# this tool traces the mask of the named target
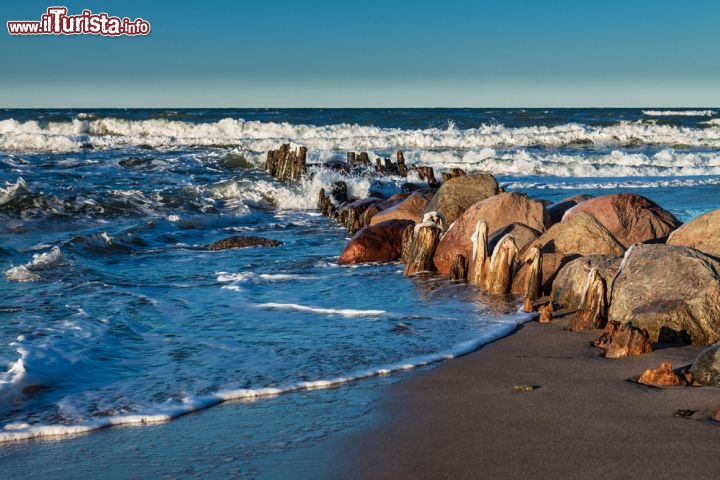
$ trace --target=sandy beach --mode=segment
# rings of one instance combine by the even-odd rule
[[[338,447],[336,466],[349,466],[349,471],[335,470],[336,478],[429,478],[716,478],[720,468],[720,424],[708,418],[720,408],[720,391],[713,388],[679,387],[660,389],[627,381],[647,368],[657,368],[665,358],[676,367],[692,363],[700,347],[668,348],[638,357],[616,360],[604,359],[589,343],[598,336],[596,332],[573,333],[563,329],[567,322],[560,319],[552,324],[527,323],[514,334],[487,346],[477,352],[394,385],[378,411],[379,418],[369,430],[349,437]],[[676,415],[677,410],[697,410],[692,416],[683,418]],[[533,391],[516,391],[515,385],[534,385]]]

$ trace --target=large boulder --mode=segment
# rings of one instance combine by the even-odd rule
[[[442,214],[448,225],[452,223],[472,205],[479,201],[495,195],[499,192],[499,187],[496,179],[491,174],[475,174],[473,175],[463,176],[450,179],[441,186],[426,209],[425,213],[436,211]]]
[[[673,215],[652,201],[640,195],[629,193],[607,195],[584,201],[566,212],[563,221],[571,220],[574,216],[584,213],[591,215],[599,221],[625,248],[629,248],[632,244],[657,240],[664,240],[670,233],[681,225],[680,221]]]
[[[690,370],[696,382],[702,385],[720,387],[720,343],[717,343],[702,351],[693,364]]]
[[[424,212],[430,201],[427,195],[417,192],[412,194],[394,206],[382,210],[375,214],[370,221],[370,225],[375,225],[384,221],[400,219],[401,220],[411,220],[417,223],[422,223]]]
[[[720,260],[720,208],[704,214],[690,221],[671,233],[667,241],[668,244],[692,247]]]
[[[547,206],[547,211],[552,224],[559,223],[566,212],[580,203],[595,198],[591,195],[583,194],[578,194]]]
[[[672,337],[685,339],[698,344],[711,344],[720,341],[720,262],[692,248],[659,244],[638,244],[628,250],[613,284],[609,314],[609,319],[625,324],[630,322],[637,327],[647,329],[652,341],[662,341]]]
[[[531,245],[539,247],[542,253],[561,253],[567,255],[577,255],[581,256],[598,255],[622,256],[625,250],[609,231],[593,217],[584,213],[578,213],[554,225]]]
[[[454,258],[458,255],[463,255],[466,259],[470,257],[472,250],[471,237],[480,219],[487,221],[489,231],[494,232],[513,223],[522,224],[539,232],[543,232],[549,222],[543,202],[531,199],[525,194],[513,192],[511,193],[502,193],[478,202],[474,204],[453,223],[441,240],[437,247],[434,259],[436,267],[441,274],[447,274]]]
[[[375,225],[363,228],[352,238],[339,257],[338,264],[350,264],[370,262],[385,262],[398,260],[402,252],[402,240],[403,232],[410,226],[414,226],[414,222],[409,220],[392,220]]]
[[[607,285],[607,303],[610,303],[610,287],[613,279],[619,270],[622,258],[613,256],[597,255],[578,258],[570,262],[559,271],[552,285],[551,301],[560,308],[574,310],[579,307],[589,272],[594,268]]]

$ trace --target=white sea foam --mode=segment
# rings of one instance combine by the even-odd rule
[[[493,328],[484,332],[474,339],[463,342],[441,352],[411,358],[398,362],[367,369],[332,378],[297,382],[275,387],[232,389],[221,390],[216,393],[164,404],[150,408],[144,413],[121,414],[92,420],[78,425],[30,425],[26,423],[9,423],[0,432],[0,443],[50,437],[73,436],[117,425],[134,425],[138,426],[166,422],[178,417],[228,401],[249,400],[256,400],[295,392],[330,388],[363,379],[405,371],[451,359],[471,353],[486,344],[510,334],[521,324],[531,319],[532,315],[520,314],[505,318],[503,323],[495,324]]]
[[[14,184],[7,184],[6,188],[0,187],[0,205],[7,203],[11,200],[16,196],[20,194],[30,192],[29,188],[23,178],[19,177]]]
[[[308,147],[309,162],[320,162],[336,158],[335,152],[367,150],[371,158],[388,155],[395,149],[409,150],[506,148],[540,146],[555,147],[567,145],[623,145],[629,143],[652,145],[669,145],[680,144],[702,147],[720,147],[720,138],[714,130],[630,122],[607,126],[591,126],[576,124],[548,126],[506,127],[500,124],[485,124],[476,128],[458,129],[453,125],[443,128],[407,129],[378,127],[353,124],[340,124],[319,126],[285,123],[250,121],[228,118],[212,123],[194,123],[161,119],[145,120],[130,120],[114,118],[102,118],[93,120],[79,120],[42,125],[35,121],[19,122],[13,119],[0,121],[0,151],[74,151],[88,144],[96,148],[118,148],[136,145],[147,145],[157,148],[192,145],[220,145],[238,147],[238,151],[258,161],[257,154],[276,148],[281,143],[301,144]],[[709,111],[701,111],[708,116]]]
[[[716,114],[716,111],[712,110],[664,110],[660,111],[656,110],[644,110],[643,114],[647,116],[686,116],[690,117],[707,116],[712,116]]]
[[[26,264],[8,269],[5,273],[6,279],[19,282],[29,282],[41,280],[42,276],[37,272],[50,269],[60,264],[63,260],[62,253],[58,247],[53,247],[49,252],[34,254],[32,260]]]
[[[638,180],[625,179],[619,180],[610,179],[598,180],[590,180],[583,182],[549,181],[513,181],[502,184],[506,188],[515,190],[532,188],[539,189],[583,190],[602,189],[614,189],[623,188],[630,189],[668,187],[688,187],[708,185],[720,185],[720,178],[691,179],[676,178],[662,179],[656,179],[650,180],[646,179]]]
[[[714,118],[704,122],[700,122],[700,124],[705,125],[707,125],[713,127],[720,126],[720,118]]]
[[[386,314],[387,312],[383,310],[362,310],[354,309],[332,308],[322,308],[289,303],[265,303],[258,305],[258,308],[271,309],[292,310],[297,311],[308,312],[331,315],[338,315],[348,317],[359,317],[372,316],[370,317],[380,316]]]
[[[231,282],[259,280],[271,282],[317,279],[317,277],[297,274],[258,274],[251,272],[238,273],[232,274],[225,272],[218,272],[217,280],[221,282]]]

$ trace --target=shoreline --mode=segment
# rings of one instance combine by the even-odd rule
[[[599,357],[600,350],[588,345],[600,332],[566,332],[567,319],[558,319],[550,324],[527,323],[510,335],[489,344],[475,352],[390,386],[376,410],[376,420],[367,430],[347,434],[327,457],[336,459],[327,478],[580,478],[590,476],[606,478],[676,478],[683,474],[695,478],[715,478],[720,468],[716,445],[720,444],[720,422],[709,419],[720,407],[719,389],[710,387],[650,387],[627,380],[649,368],[656,368],[667,358],[676,368],[691,363],[703,347],[694,346],[662,349],[641,356],[612,360]],[[514,391],[516,385],[534,385],[533,391]],[[697,410],[684,419],[679,410]]]

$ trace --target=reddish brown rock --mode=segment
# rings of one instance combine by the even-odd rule
[[[686,338],[694,344],[708,345],[720,341],[720,262],[690,247],[659,244],[635,244],[626,254],[620,270],[614,280],[608,319],[624,323],[632,322],[635,326],[646,329],[650,334],[652,341],[658,341],[673,334],[678,338]]]
[[[599,255],[622,256],[625,250],[623,246],[612,236],[608,230],[593,217],[584,213],[578,213],[553,226],[531,245],[539,247],[543,254],[550,253],[561,253],[567,255],[575,254],[580,256]]]
[[[562,219],[564,215],[568,210],[585,201],[594,198],[592,195],[582,194],[578,194],[547,206],[547,211],[552,224],[559,223]]]
[[[338,260],[339,265],[370,262],[385,262],[398,260],[402,252],[402,238],[404,230],[410,225],[414,225],[412,221],[404,220],[390,220],[390,221],[361,229],[350,241],[341,254]]]
[[[631,356],[635,356],[652,351],[650,337],[646,329],[636,327],[631,324],[622,324],[618,326],[615,325],[611,334],[605,358],[621,358]]]
[[[582,202],[567,212],[564,217],[563,222],[567,221],[583,213],[593,216],[611,233],[614,238],[626,248],[636,243],[666,239],[670,233],[681,225],[680,221],[673,215],[652,201],[640,195],[628,193],[607,195]]]
[[[417,223],[421,223],[426,208],[430,200],[425,194],[416,192],[394,206],[383,210],[375,214],[371,221],[371,225],[394,219],[411,220]]]
[[[426,209],[426,213],[432,211],[436,211],[442,214],[445,218],[448,225],[452,223],[470,207],[477,202],[498,194],[498,184],[496,179],[490,174],[474,174],[450,179],[441,186]],[[473,222],[472,228],[475,228],[475,222]]]
[[[666,244],[691,247],[717,259],[720,259],[720,208],[704,214],[691,220],[671,233]]]
[[[685,384],[684,379],[673,370],[671,363],[667,361],[663,361],[661,365],[658,369],[648,369],[638,378],[638,382],[643,384],[661,387],[668,386],[677,386]]]
[[[264,247],[274,247],[282,245],[282,242],[276,240],[250,236],[233,236],[215,242],[206,248],[211,251],[216,251],[237,248],[253,247],[257,246]]]
[[[435,263],[439,272],[445,274],[449,271],[450,263],[456,254],[464,255],[467,259],[471,257],[472,249],[472,235],[475,230],[479,219],[487,222],[489,231],[493,233],[511,224],[521,224],[525,227],[514,226],[512,230],[513,237],[517,236],[519,242],[524,244],[524,239],[533,235],[532,230],[543,232],[548,221],[542,202],[531,199],[523,194],[514,192],[499,194],[473,204],[449,229],[438,246],[435,257]]]

